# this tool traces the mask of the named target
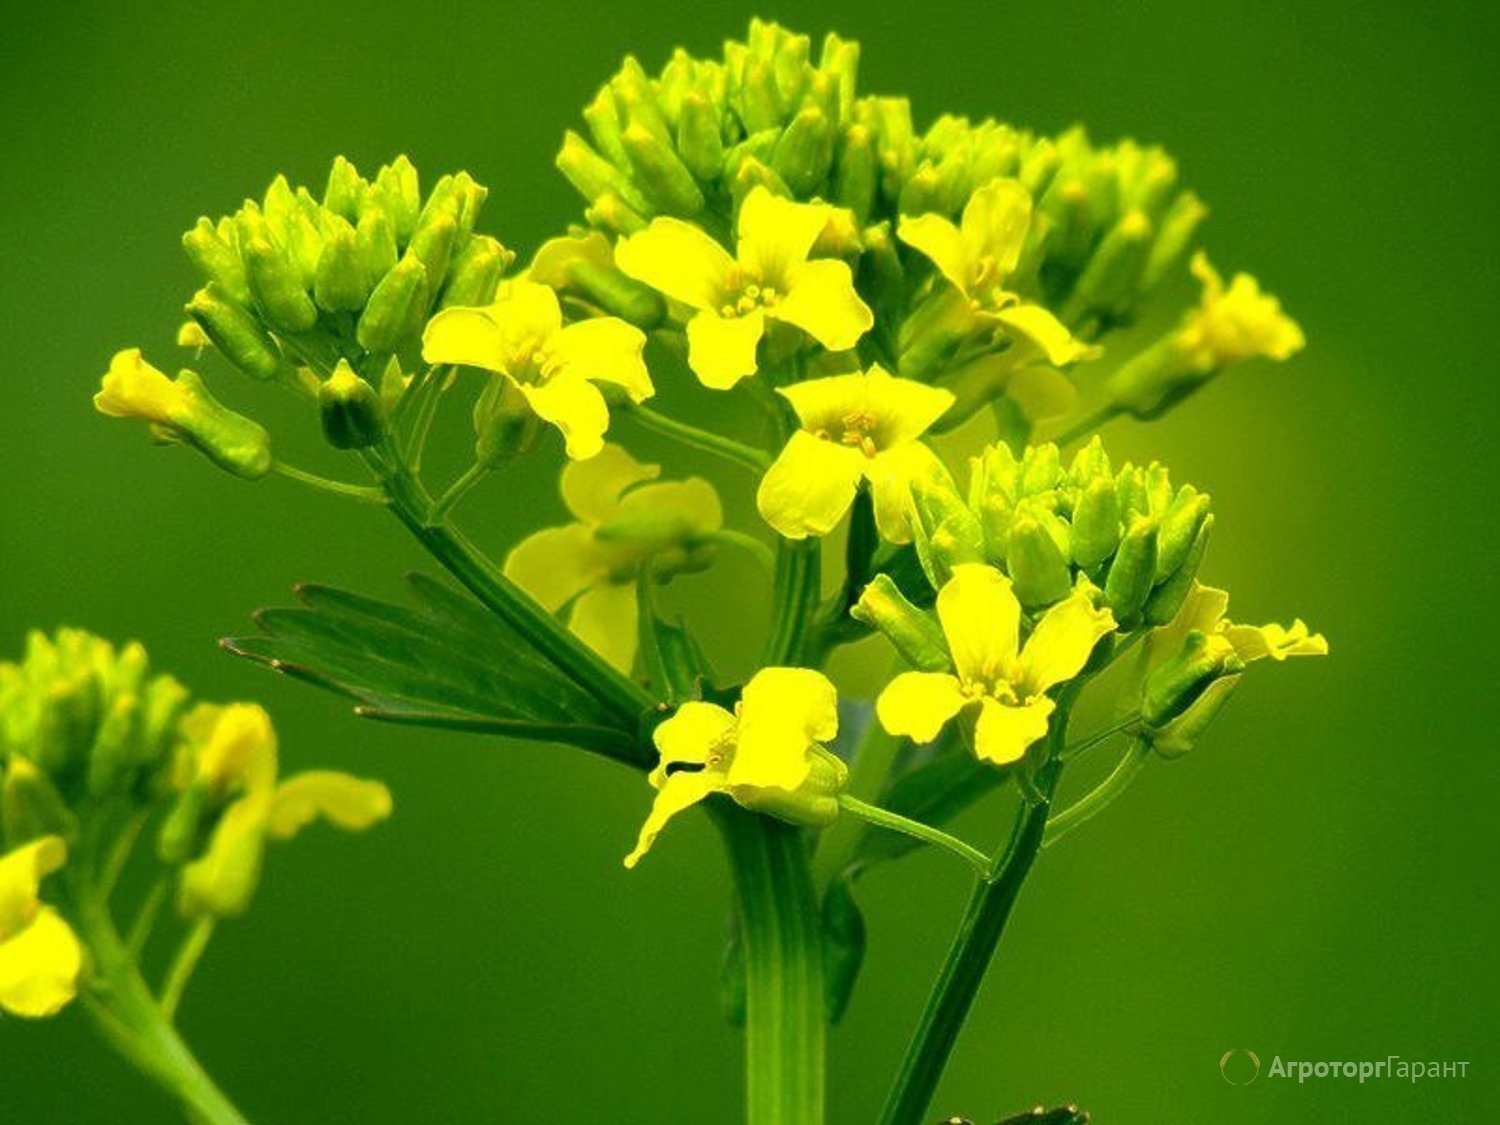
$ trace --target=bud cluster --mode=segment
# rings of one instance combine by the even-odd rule
[[[490,302],[512,255],[493,239],[473,231],[487,191],[466,173],[444,176],[424,198],[415,166],[401,156],[368,181],[343,157],[335,160],[321,201],[305,187],[293,189],[285,176],[278,176],[259,203],[249,199],[235,214],[213,221],[204,217],[182,238],[185,249],[208,283],[188,302],[187,311],[211,343],[240,370],[262,381],[286,376],[305,366],[326,376],[342,358],[368,378],[380,374],[391,357],[416,359],[423,325],[434,308]]]
[[[1001,443],[974,459],[967,499],[941,474],[913,485],[913,532],[919,558],[933,588],[940,588],[956,564],[985,561],[1009,574],[1017,597],[1030,612],[1062,599],[1084,578],[1101,589],[1104,601],[1123,630],[1171,621],[1187,596],[1207,545],[1213,521],[1210,498],[1189,485],[1173,488],[1166,467],[1125,465],[1115,472],[1097,437],[1065,466],[1055,445],[1030,446],[1019,458]]]

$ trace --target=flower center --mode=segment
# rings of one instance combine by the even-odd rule
[[[552,373],[551,369],[555,362],[548,336],[535,335],[522,338],[515,345],[508,374],[520,384],[535,385],[546,383]]]
[[[720,313],[723,318],[730,319],[745,316],[757,310],[774,308],[780,302],[781,294],[773,287],[750,283],[743,286],[738,295],[721,306]]]

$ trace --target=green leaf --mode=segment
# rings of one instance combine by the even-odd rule
[[[638,766],[648,761],[634,730],[624,728],[595,698],[536,651],[528,642],[473,601],[428,578],[413,574],[407,579],[418,603],[413,609],[322,585],[302,585],[295,590],[301,605],[262,609],[253,616],[262,633],[221,642],[228,650],[293,677],[356,699],[358,715],[385,721],[571,743]]]

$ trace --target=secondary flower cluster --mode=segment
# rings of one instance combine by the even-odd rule
[[[287,839],[321,817],[345,829],[360,830],[389,815],[392,800],[384,785],[329,771],[311,771],[278,780],[276,737],[267,713],[255,704],[191,704],[188,690],[169,675],[151,673],[146,652],[136,643],[119,648],[80,630],[64,629],[51,637],[33,632],[20,662],[0,664],[0,822],[8,851],[0,861],[0,1008],[24,1016],[50,1016],[74,997],[89,963],[76,914],[93,910],[129,855],[129,845],[148,817],[156,826],[155,856],[175,883],[177,909],[189,920],[242,913],[256,890],[267,841]],[[42,898],[43,879],[58,872],[55,888]]]

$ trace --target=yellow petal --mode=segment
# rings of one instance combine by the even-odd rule
[[[1103,352],[1101,348],[1086,344],[1074,338],[1066,326],[1042,306],[1033,304],[1020,304],[1003,309],[990,315],[1013,334],[1017,335],[1044,357],[1049,364],[1059,367],[1095,358]]]
[[[1099,640],[1114,630],[1115,621],[1109,609],[1095,607],[1089,595],[1081,589],[1048,609],[1037,624],[1021,653],[1020,662],[1020,678],[1026,689],[1024,695],[1038,695],[1055,685],[1071,679],[1081,671]]]
[[[550,339],[552,361],[558,365],[560,373],[572,374],[587,379],[607,382],[623,387],[632,401],[640,402],[654,395],[654,388],[642,355],[646,339],[639,329],[616,318],[604,317],[579,322],[565,327]]]
[[[813,246],[833,215],[833,208],[826,205],[797,203],[774,195],[761,185],[752,190],[741,205],[737,227],[738,241],[737,258],[751,278],[778,289],[785,289],[787,274],[806,261]]]
[[[926,214],[915,218],[901,217],[898,227],[898,237],[928,258],[950,282],[962,292],[967,293],[973,278],[974,269],[961,232],[951,221],[937,214]]]
[[[427,324],[423,339],[423,359],[429,363],[461,364],[506,373],[538,343],[549,339],[561,330],[562,314],[556,294],[549,286],[516,279],[502,286],[496,301],[488,306],[450,308],[439,313]]]
[[[337,771],[315,770],[297,774],[278,784],[266,823],[268,834],[278,840],[289,839],[320,816],[345,831],[361,831],[388,817],[392,810],[392,799],[388,787],[377,781],[360,779]]]
[[[274,784],[277,771],[277,737],[269,714],[257,704],[234,703],[215,708],[206,739],[197,749],[197,776],[221,793],[239,784],[250,790],[268,790]]]
[[[610,569],[611,556],[598,545],[590,528],[582,524],[572,524],[544,529],[522,540],[507,556],[503,574],[550,612],[554,612],[595,584],[606,579]]]
[[[787,290],[778,303],[770,307],[768,315],[800,328],[830,351],[843,351],[854,347],[860,338],[873,324],[873,314],[856,292],[850,267],[841,260],[817,260],[797,267],[787,274]]]
[[[629,675],[633,667],[638,643],[638,605],[636,588],[634,582],[612,582],[604,581],[584,592],[575,602],[569,616],[569,628],[571,632],[618,670]]]
[[[163,425],[169,425],[188,407],[189,392],[143,359],[140,349],[127,349],[116,354],[101,382],[101,388],[94,398],[94,405],[99,412],[112,417],[137,418]]]
[[[0,858],[0,935],[12,933],[23,927],[35,910],[42,878],[64,866],[68,847],[61,836],[49,835],[16,847]]]
[[[912,540],[909,518],[912,483],[942,471],[942,463],[933,451],[921,441],[913,441],[879,454],[869,462],[865,473],[871,483],[876,524],[882,538],[889,543],[904,544]]]
[[[644,485],[634,489],[624,497],[617,514],[618,526],[650,527],[657,541],[678,541],[684,538],[702,535],[720,528],[723,522],[722,504],[716,489],[708,481],[694,477],[679,481],[670,481]]]
[[[795,432],[761,481],[757,494],[757,507],[767,523],[783,536],[794,539],[827,534],[838,524],[851,505],[868,460],[857,448],[818,438],[803,430]]]
[[[876,705],[877,717],[889,734],[908,737],[919,743],[931,742],[946,724],[970,701],[957,678],[951,674],[926,672],[904,672],[895,677],[879,695]]]
[[[918,438],[936,423],[953,404],[955,397],[950,391],[913,380],[895,377],[876,364],[867,371],[866,409],[876,418],[876,442],[881,449],[889,449]]]
[[[660,768],[683,764],[706,764],[711,756],[724,750],[727,738],[736,724],[735,716],[723,708],[706,702],[691,701],[681,705],[673,715],[658,725],[653,734],[653,741],[660,755]]]
[[[597,456],[587,460],[569,462],[562,471],[559,483],[563,499],[569,511],[585,524],[596,526],[614,519],[619,512],[621,497],[634,486],[659,477],[661,466],[639,462],[621,446],[608,442]]]
[[[597,455],[604,446],[603,437],[609,427],[609,410],[601,392],[584,378],[573,374],[561,373],[543,384],[518,383],[519,388],[536,414],[559,429],[564,437],[567,455],[574,459],[586,459]]]
[[[1240,659],[1247,663],[1267,657],[1280,662],[1290,656],[1327,655],[1329,650],[1326,639],[1320,634],[1311,634],[1306,624],[1297,618],[1289,629],[1273,622],[1259,627],[1227,623],[1223,633]]]
[[[952,576],[937,596],[936,607],[959,678],[966,683],[992,685],[1008,676],[1018,650],[1021,607],[1008,578],[995,568],[984,564],[962,564],[954,567]]]
[[[1020,368],[1013,373],[1005,387],[1005,396],[1014,402],[1024,417],[1034,423],[1067,415],[1074,407],[1078,399],[1077,391],[1072,381],[1053,367],[1042,364],[1034,364]]]
[[[645,230],[621,240],[615,251],[616,263],[624,273],[654,288],[668,297],[697,309],[718,309],[735,272],[735,263],[729,252],[697,226],[675,218],[655,218]]]
[[[82,963],[82,948],[74,932],[56,911],[49,907],[42,907],[24,928],[0,942],[0,1008],[17,1016],[36,1018],[51,1016],[73,999]]]
[[[649,850],[664,827],[675,816],[715,792],[723,790],[725,786],[723,775],[717,771],[703,770],[695,772],[679,771],[666,778],[665,782],[657,793],[648,817],[641,828],[635,848],[624,860],[624,866],[632,869]]]
[[[1046,735],[1048,719],[1055,706],[1052,700],[1043,695],[1018,706],[1008,705],[988,697],[984,699],[975,731],[975,754],[981,759],[996,765],[1004,765],[1019,760],[1029,746]]]
[[[742,691],[740,718],[742,726],[772,720],[788,723],[800,731],[811,741],[828,742],[837,737],[838,727],[837,692],[831,681],[822,673],[811,669],[791,667],[769,667],[760,670],[747,682]]]
[[[849,416],[866,413],[868,407],[869,379],[860,371],[803,381],[777,390],[792,406],[803,428],[814,433],[820,430],[839,432]]]
[[[757,371],[756,351],[765,328],[765,314],[757,310],[743,316],[726,318],[713,311],[701,311],[686,325],[690,366],[702,384],[712,389],[723,390],[731,388],[743,378]]]
[[[202,856],[184,866],[180,878],[178,901],[180,910],[189,917],[209,916],[223,917],[241,914],[248,906],[259,880],[266,838],[266,822],[273,799],[268,793],[244,797],[230,805],[221,817]]]
[[[994,263],[997,281],[1009,276],[1015,270],[1024,247],[1031,220],[1032,202],[1029,192],[1017,181],[1009,179],[996,179],[975,192],[965,207],[961,222],[963,240],[971,259],[982,259]]]
[[[1189,632],[1195,630],[1212,637],[1218,630],[1228,607],[1228,593],[1224,590],[1207,586],[1194,580],[1186,597],[1172,621],[1151,631],[1142,647],[1142,656],[1138,662],[1140,677],[1179,653]]]

